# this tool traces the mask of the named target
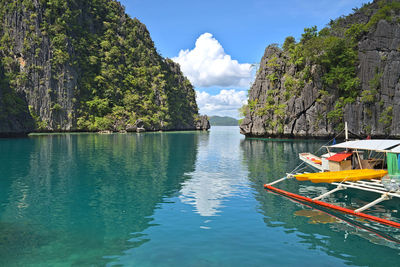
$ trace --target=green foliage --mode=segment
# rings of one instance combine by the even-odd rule
[[[57,103],[53,105],[52,110],[55,112],[61,111],[62,110],[62,106],[59,104]]]
[[[285,86],[286,91],[291,91],[295,88],[296,84],[296,83],[295,79],[291,76],[289,75],[285,75],[284,88]]]
[[[343,116],[343,104],[344,100],[342,96],[336,103],[334,108],[332,111],[328,112],[327,117],[330,122],[334,123],[338,123],[342,122]]]
[[[249,108],[248,105],[244,105],[240,108],[239,109],[239,115],[242,117],[246,117],[248,113]]]
[[[295,38],[293,36],[290,36],[286,37],[282,47],[285,52],[289,51],[289,50],[294,48],[296,43]]]
[[[380,1],[379,2],[379,10],[371,17],[369,21],[366,25],[366,29],[370,29],[375,27],[380,20],[392,21],[392,16],[399,13],[400,9],[400,2],[394,1],[388,1],[382,0]]]
[[[318,33],[317,30],[317,26],[314,26],[310,28],[305,28],[301,38],[300,42],[304,44],[305,43],[314,38],[317,37]]]
[[[87,108],[90,113],[91,114],[97,116],[104,116],[108,114],[111,110],[109,100],[107,99],[101,99],[96,96],[95,96],[93,100],[90,100],[85,103]]]
[[[303,81],[307,82],[311,81],[312,76],[311,75],[311,69],[309,65],[308,65],[302,70],[302,74],[303,74],[301,78]]]
[[[381,83],[381,78],[383,74],[382,72],[378,72],[378,70],[376,70],[376,72],[373,78],[369,81],[369,85],[371,89],[375,89],[376,90],[380,89]]]
[[[28,108],[29,108],[29,112],[31,116],[34,120],[35,121],[35,125],[36,129],[40,130],[44,130],[46,129],[48,125],[46,121],[43,121],[41,120],[39,114],[38,116],[33,107],[34,106],[29,105]]]
[[[281,119],[283,119],[286,111],[287,105],[283,103],[282,104],[276,105],[274,108],[274,115],[275,115]]]
[[[339,30],[338,26],[341,22],[340,18],[327,27],[318,32],[316,26],[309,28],[305,28],[299,43],[294,43],[292,38],[288,38],[284,50],[289,57],[289,61],[296,66],[297,71],[294,78],[285,74],[284,85],[283,100],[287,101],[294,95],[296,90],[303,88],[306,84],[313,81],[313,77],[311,70],[311,66],[317,66],[318,71],[322,76],[323,87],[320,89],[321,97],[316,101],[323,101],[324,96],[329,95],[333,90],[337,90],[341,97],[335,104],[334,109],[328,112],[327,116],[329,120],[340,128],[342,124],[343,110],[344,106],[349,103],[353,103],[360,94],[360,81],[356,74],[356,67],[358,63],[358,51],[357,44],[360,39],[367,31],[365,24],[354,24],[342,31],[342,35],[333,34]],[[372,92],[365,92],[362,96],[364,100],[371,101]],[[277,103],[272,102],[268,105],[276,105]]]
[[[255,109],[257,105],[258,101],[258,99],[254,99],[256,100],[249,100],[248,103],[248,107],[251,112],[253,112]]]
[[[326,71],[323,77],[323,80],[326,86],[331,87],[335,87],[339,89],[339,93],[348,97],[353,97],[357,96],[360,82],[356,74],[356,65],[358,61],[358,53],[353,49],[352,45],[348,43],[346,39],[331,36],[325,39],[325,51],[321,58],[321,64],[325,67]]]
[[[387,128],[392,124],[393,116],[393,108],[392,106],[388,106],[381,114],[379,120],[380,124],[381,123]]]
[[[162,58],[157,52],[145,26],[136,19],[132,19],[124,13],[124,8],[116,1],[111,0],[79,1],[53,0],[41,0],[35,4],[30,0],[17,1],[0,1],[0,11],[1,25],[9,25],[7,14],[14,12],[22,15],[25,31],[23,49],[24,57],[31,55],[37,58],[43,57],[41,48],[49,42],[49,52],[52,74],[48,79],[66,83],[70,66],[79,72],[79,80],[74,92],[74,106],[76,110],[71,118],[77,118],[78,129],[94,131],[101,129],[115,130],[133,123],[138,119],[145,121],[149,129],[169,129],[181,127],[193,127],[198,110],[195,100],[195,92],[191,84],[182,74],[178,65],[171,60]],[[24,86],[33,75],[43,76],[43,68],[34,65],[26,66],[27,72],[21,72],[14,49],[13,31],[0,27],[0,50],[1,60],[5,65],[9,85],[14,88]],[[51,101],[56,102],[60,96],[56,90],[49,92]],[[49,107],[55,112],[61,111],[62,107],[57,103]],[[45,79],[41,76],[39,85],[45,85]]]
[[[345,36],[350,39],[351,43],[355,44],[354,45],[360,40],[363,35],[365,35],[368,30],[367,29],[366,25],[364,24],[354,23],[356,24],[352,24],[347,30],[346,29]]]
[[[273,56],[273,57],[269,59],[266,65],[269,68],[275,68],[280,67],[280,64],[278,62],[278,58],[277,56]]]
[[[299,43],[292,46],[287,52],[287,53],[289,56],[289,62],[293,64],[300,70],[305,66],[303,65],[307,62],[305,61],[306,59],[304,53],[304,48],[302,43]]]
[[[369,135],[371,134],[372,130],[372,129],[371,125],[364,125],[363,128],[364,132]]]
[[[380,82],[383,73],[376,72],[373,78],[369,81],[369,85],[370,89],[369,90],[367,89],[361,92],[361,100],[365,103],[369,103],[371,104],[375,102],[376,100],[376,95],[377,95],[381,85]]]
[[[369,90],[364,90],[361,94],[361,98],[362,102],[366,103],[370,103],[371,104],[375,102],[376,98],[376,94],[378,93],[376,89],[371,89]]]
[[[18,72],[12,73],[6,73],[4,68],[5,58],[0,58],[0,126],[4,123],[8,124],[11,119],[15,124],[15,120],[22,119],[18,122],[29,128],[31,123],[25,119],[29,116],[26,104],[19,94],[12,88],[13,82],[15,86],[15,79],[18,79],[19,74]],[[13,66],[13,64],[10,65]]]
[[[278,78],[276,74],[277,73],[270,73],[272,74],[268,74],[266,77],[266,79],[267,79],[272,83],[273,83],[278,80]]]
[[[99,130],[106,130],[111,128],[113,121],[108,117],[95,117],[94,127]]]

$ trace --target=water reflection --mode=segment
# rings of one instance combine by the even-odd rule
[[[314,151],[323,142],[246,140],[234,130],[216,128],[209,133],[153,133],[126,135],[100,135],[90,134],[41,136],[0,143],[0,170],[3,175],[0,183],[0,266],[37,264],[51,266],[59,264],[83,266],[123,265],[132,266],[188,266],[196,264],[206,266],[261,266],[267,263],[274,266],[303,264],[311,258],[314,265],[370,265],[377,254],[380,263],[391,266],[397,264],[399,251],[389,238],[400,238],[394,233],[383,231],[375,225],[334,214],[290,200],[264,190],[263,184],[282,176],[298,164],[297,153],[303,151]],[[327,189],[324,185],[302,184],[288,181],[278,185],[283,189],[317,195]],[[347,205],[353,205],[372,196],[351,193],[337,194],[333,199]],[[386,210],[394,203],[389,202],[378,209]]]
[[[198,139],[201,134],[148,134],[125,135],[70,134],[62,135],[38,136],[24,139],[4,140],[0,141],[0,172],[3,176],[0,183],[0,265],[21,265],[36,263],[55,264],[59,262],[82,265],[91,264],[103,264],[111,260],[103,255],[118,255],[126,249],[141,245],[149,241],[149,237],[139,234],[152,225],[152,215],[164,198],[172,195],[181,189],[181,185],[187,177],[183,173],[194,172]],[[4,249],[15,247],[17,243],[25,251]]]
[[[259,212],[263,214],[265,223],[269,228],[283,227],[287,233],[294,233],[302,239],[302,243],[307,244],[310,250],[318,249],[328,254],[344,260],[349,264],[360,265],[369,265],[369,258],[365,255],[379,255],[382,265],[396,265],[398,260],[396,256],[399,252],[400,247],[398,243],[400,232],[397,230],[352,218],[325,210],[310,209],[307,204],[287,199],[280,195],[266,192],[263,188],[263,184],[275,180],[296,167],[299,162],[298,153],[306,151],[316,151],[323,142],[317,141],[292,141],[252,140],[248,139],[240,142],[245,163],[249,169],[249,178],[252,182],[252,186],[257,193],[255,197],[259,203]],[[330,190],[324,185],[317,185],[309,183],[301,184],[295,181],[284,181],[278,187],[291,192],[305,194],[309,196],[314,196]],[[326,201],[340,202],[345,206],[354,206],[358,197],[368,202],[372,195],[351,191],[347,193],[338,193]],[[370,242],[379,246],[365,245]],[[388,203],[390,208],[392,203]]]
[[[214,127],[211,139],[209,135],[204,136],[199,140],[197,160],[195,170],[187,174],[190,178],[183,183],[180,198],[183,203],[193,205],[196,212],[203,216],[214,216],[218,214],[223,206],[224,199],[228,198],[239,192],[240,185],[247,182],[245,178],[247,174],[246,170],[240,165],[236,164],[240,152],[238,146],[232,146],[232,143],[237,143],[238,139],[238,135],[227,135],[226,127]]]

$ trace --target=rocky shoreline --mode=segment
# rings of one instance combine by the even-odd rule
[[[139,121],[134,125],[130,125],[124,130],[108,130],[96,131],[74,130],[70,130],[48,131],[37,131],[15,132],[0,132],[0,138],[17,138],[26,137],[30,134],[35,133],[41,134],[40,133],[46,134],[46,133],[50,134],[55,133],[91,133],[108,134],[119,133],[132,133],[155,132],[161,132],[184,131],[208,131],[210,128],[210,124],[207,118],[208,117],[204,115],[199,117],[199,119],[194,127],[181,128],[159,129],[146,129],[143,123]]]

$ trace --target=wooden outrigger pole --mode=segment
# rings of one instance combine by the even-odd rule
[[[389,241],[394,242],[400,244],[400,240],[392,236],[379,231],[376,229],[370,226],[363,224],[359,221],[353,220],[344,216],[345,215],[347,215],[345,213],[337,212],[335,215],[334,211],[330,212],[331,210],[318,205],[313,205],[310,203],[305,202],[298,199],[295,199],[285,195],[280,194],[276,192],[271,191],[271,193],[279,195],[287,198],[293,201],[302,205],[318,211],[322,212],[340,220],[347,223],[348,224],[361,229],[365,230],[378,236]]]
[[[274,187],[269,184],[265,184],[264,187],[267,189],[282,195],[288,196],[288,197],[306,202],[317,205],[322,206],[334,210],[344,213],[352,215],[373,221],[393,227],[400,228],[400,223],[384,219],[374,216],[360,212],[361,211],[371,207],[382,201],[387,199],[380,199],[384,197],[383,196],[372,202],[357,210],[353,210],[328,203],[318,200],[322,197],[328,196],[325,194],[313,199],[296,194],[283,190]],[[338,187],[327,193],[332,193],[341,190],[346,189],[346,186],[339,185]],[[389,199],[389,194],[385,198]],[[398,193],[396,197],[400,197]]]
[[[330,167],[327,171],[323,164],[326,159],[322,158],[322,168],[316,168],[322,171],[320,173],[294,174],[287,174],[286,176],[268,184],[263,185],[266,189],[299,201],[306,202],[348,214],[366,219],[400,229],[400,223],[363,213],[366,210],[384,201],[394,198],[400,198],[400,183],[395,181],[396,185],[393,190],[390,186],[387,189],[380,179],[386,175],[388,171],[375,169],[363,168],[363,164],[369,160],[360,159],[359,150],[366,150],[389,154],[400,154],[400,140],[378,140],[364,140],[348,141],[348,134],[347,123],[345,123],[345,136],[346,142],[327,146],[329,156],[327,160],[335,161],[339,159],[347,159],[349,152],[347,151],[352,151],[359,166],[357,169],[345,169],[338,171],[332,171]],[[354,210],[342,207],[322,201],[322,199],[338,191],[347,189],[356,189],[364,191],[376,193],[380,195],[377,199],[365,205]],[[294,177],[300,181],[310,181],[316,183],[322,182],[331,184],[337,186],[335,188],[314,198],[310,198],[286,191],[275,187],[277,183]],[[390,175],[394,174],[396,177],[400,177],[400,156],[394,161],[391,158],[391,167],[392,174],[389,170],[389,185],[394,182]],[[314,167],[315,163],[319,158],[309,153],[300,153],[299,156],[302,161]],[[337,148],[346,149],[346,151],[338,153],[332,156],[328,148]],[[344,164],[342,166],[349,167],[348,165]],[[383,168],[384,161],[381,162]],[[396,167],[392,167],[394,163]]]

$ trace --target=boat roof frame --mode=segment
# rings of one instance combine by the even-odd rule
[[[380,153],[394,153],[399,154],[400,152],[400,140],[377,139],[372,139],[374,140],[362,140],[348,141],[333,145],[325,146],[324,147],[328,149],[340,148],[343,149],[351,149],[357,151],[362,150],[379,152]]]

